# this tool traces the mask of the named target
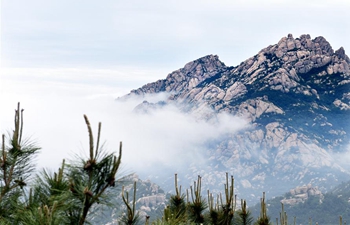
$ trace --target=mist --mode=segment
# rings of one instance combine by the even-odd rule
[[[45,73],[26,74],[22,76],[32,76],[33,79],[10,79],[4,80],[1,96],[2,107],[1,126],[1,132],[5,133],[12,129],[14,112],[18,101],[24,109],[24,128],[25,136],[37,143],[41,150],[37,158],[38,168],[47,168],[56,170],[63,159],[74,159],[76,155],[88,155],[88,133],[83,117],[84,113],[88,116],[96,139],[98,122],[102,122],[102,130],[101,139],[105,151],[118,153],[119,143],[123,142],[123,154],[122,159],[123,169],[128,173],[134,172],[143,176],[156,176],[166,170],[171,172],[170,177],[175,172],[187,168],[191,163],[197,165],[205,165],[207,161],[203,153],[208,150],[208,143],[224,135],[238,131],[247,125],[245,120],[223,113],[217,115],[212,121],[200,120],[201,115],[182,112],[179,108],[172,104],[168,104],[159,109],[150,110],[147,114],[135,112],[134,108],[145,100],[155,103],[167,98],[166,94],[130,98],[126,101],[120,101],[116,98],[124,95],[133,88],[126,85],[114,87],[113,83],[120,83],[125,76],[120,77],[113,75],[112,81],[106,83],[93,76],[85,82],[72,84],[72,80],[78,80],[77,73],[82,72],[78,70],[72,74],[65,79],[61,76],[53,74],[50,78],[45,77]],[[107,79],[113,73],[109,72],[100,76]],[[206,113],[211,110],[207,108]]]

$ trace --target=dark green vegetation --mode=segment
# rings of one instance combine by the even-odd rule
[[[242,200],[241,209],[237,210],[236,207],[236,195],[234,195],[234,181],[233,176],[230,180],[227,173],[226,176],[226,183],[224,186],[224,195],[218,194],[215,199],[213,195],[209,190],[205,199],[201,195],[201,179],[200,175],[195,183],[188,189],[186,194],[181,194],[181,187],[178,186],[177,176],[175,173],[175,187],[176,193],[170,197],[169,205],[164,211],[162,218],[155,221],[154,224],[158,225],[195,224],[231,225],[269,224],[269,218],[266,216],[266,206],[262,200],[262,204],[265,208],[262,208],[262,214],[254,224],[253,219],[248,209],[247,209],[245,200]],[[260,221],[265,221],[265,223]]]
[[[34,177],[33,172],[35,168],[33,163],[33,159],[40,148],[29,141],[22,139],[23,127],[23,111],[18,103],[18,107],[15,114],[15,127],[8,140],[2,134],[2,144],[0,164],[0,224],[9,224],[44,225],[65,224],[86,224],[92,208],[97,204],[109,205],[113,191],[117,191],[120,184],[120,180],[116,180],[116,175],[121,163],[121,157],[122,149],[120,144],[119,157],[112,154],[105,153],[99,145],[100,140],[101,124],[99,126],[96,147],[94,145],[94,140],[92,130],[88,119],[84,114],[84,118],[88,129],[89,139],[89,158],[79,157],[75,160],[69,163],[63,162],[57,173],[51,173],[45,170]]]

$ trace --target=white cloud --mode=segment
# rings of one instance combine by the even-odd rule
[[[246,125],[244,121],[238,118],[224,114],[219,114],[215,123],[197,119],[197,115],[183,113],[177,108],[171,105],[152,111],[148,114],[137,114],[129,112],[134,105],[117,118],[114,118],[116,125],[120,123],[121,130],[120,135],[125,142],[125,146],[130,147],[125,151],[126,158],[139,172],[143,168],[154,167],[164,165],[176,170],[188,165],[196,159],[195,163],[199,164],[203,163],[203,154],[207,149],[206,145],[208,142],[218,138],[225,134],[234,132]],[[127,108],[124,103],[116,103],[121,108]]]
[[[7,70],[3,85],[0,99],[2,103],[1,132],[5,132],[13,127],[13,110],[19,100],[25,111],[25,133],[36,140],[42,149],[38,159],[38,164],[44,167],[57,168],[63,158],[72,158],[72,155],[87,151],[88,138],[86,126],[83,119],[83,113],[88,116],[96,133],[98,121],[102,121],[102,140],[106,140],[106,149],[118,152],[119,141],[123,141],[124,150],[123,159],[124,165],[132,171],[146,173],[150,171],[156,171],[158,167],[163,166],[176,170],[194,160],[199,164],[205,162],[202,152],[207,150],[206,143],[227,133],[234,132],[246,125],[244,121],[227,114],[218,114],[217,120],[209,122],[198,120],[198,115],[185,114],[173,105],[169,105],[145,115],[133,113],[134,108],[144,100],[139,98],[132,98],[127,101],[116,101],[115,97],[122,95],[127,87],[116,85],[125,82],[125,76],[119,76],[117,71],[96,71],[66,69],[68,70]],[[161,94],[144,97],[147,101],[154,102],[165,99],[167,95]],[[144,72],[143,76],[152,76],[152,72],[149,74]],[[85,76],[89,82],[84,81]]]
[[[96,119],[103,119],[102,115],[109,112],[103,110],[109,103],[112,107],[115,97],[125,94],[136,85],[153,79],[157,71],[147,71],[122,69],[113,71],[107,70],[71,69],[2,69],[1,73],[0,92],[0,100],[2,107],[0,122],[0,128],[2,133],[12,129],[13,125],[13,113],[18,101],[25,110],[25,129],[27,136],[31,136],[36,139],[43,148],[41,156],[46,160],[41,160],[40,164],[46,166],[51,166],[55,162],[66,156],[69,152],[78,150],[80,141],[86,140],[84,122],[82,118],[82,114],[97,114]],[[136,79],[140,81],[133,80],[132,78]]]
[[[337,164],[346,170],[349,171],[350,169],[349,160],[350,162],[350,144],[349,144],[344,151],[336,153],[331,153],[332,156]]]

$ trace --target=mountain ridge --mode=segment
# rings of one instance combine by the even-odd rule
[[[210,82],[204,80],[211,78],[215,75],[214,79],[219,77],[220,72],[225,72],[221,69],[231,70],[235,69],[242,74],[253,74],[249,77],[255,77],[261,71],[256,71],[259,65],[265,62],[265,58],[272,59],[278,59],[277,63],[283,61],[293,62],[300,59],[295,65],[294,70],[289,71],[292,78],[297,79],[294,73],[299,73],[303,74],[308,72],[312,69],[316,69],[327,65],[332,62],[338,64],[332,67],[329,67],[327,72],[331,74],[339,72],[344,72],[349,73],[349,67],[350,59],[345,53],[344,47],[340,47],[338,50],[334,51],[326,39],[321,36],[311,40],[310,35],[302,35],[298,38],[294,39],[291,34],[283,38],[276,44],[263,49],[256,55],[246,60],[236,67],[227,67],[224,63],[220,61],[218,55],[208,55],[188,63],[184,67],[169,74],[166,79],[159,80],[155,82],[147,84],[138,89],[132,90],[130,94],[136,94],[155,93],[163,91],[172,92],[179,92],[179,85],[171,85],[174,83],[180,83],[184,81],[188,81],[190,87],[194,87],[201,82],[204,84]],[[249,82],[246,76],[243,81]],[[284,87],[284,91],[288,91],[288,87]],[[340,63],[343,59],[347,64]],[[195,70],[202,71],[199,73],[195,73]],[[293,53],[293,49],[298,51]],[[191,77],[192,73],[196,76]],[[192,78],[190,81],[188,77]],[[306,49],[310,52],[305,51]]]
[[[310,35],[302,35],[296,39],[290,33],[276,44],[266,47],[252,57],[233,67],[226,66],[216,55],[208,55],[188,63],[184,67],[169,74],[165,79],[150,83],[131,91],[124,99],[134,96],[143,96],[165,92],[170,95],[165,101],[152,103],[146,101],[137,106],[143,113],[155,109],[157,105],[174,104],[186,113],[197,112],[209,107],[213,112],[209,117],[215,117],[215,113],[227,113],[244,118],[252,125],[248,128],[228,135],[225,140],[213,142],[211,151],[204,153],[209,159],[206,175],[213,184],[220,181],[218,177],[219,170],[215,168],[232,172],[240,181],[237,186],[238,190],[249,189],[278,193],[273,184],[281,181],[280,190],[296,186],[311,183],[327,188],[338,183],[350,174],[350,170],[339,163],[336,154],[345,154],[350,140],[348,124],[350,116],[350,73],[349,68],[350,60],[342,47],[335,51],[324,37],[318,37],[311,39]],[[200,171],[194,166],[192,172]]]

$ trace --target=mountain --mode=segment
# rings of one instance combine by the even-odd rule
[[[153,110],[159,110],[166,105],[175,105],[186,114],[196,113],[203,120],[214,120],[219,113],[225,113],[242,118],[249,123],[247,127],[212,141],[208,145],[209,150],[202,153],[209,160],[204,169],[194,165],[188,167],[186,177],[190,180],[195,180],[197,173],[202,172],[203,180],[210,187],[222,182],[224,177],[222,173],[227,171],[235,176],[237,193],[256,202],[264,190],[271,196],[276,196],[293,187],[308,184],[317,185],[322,190],[328,190],[342,181],[348,180],[350,170],[342,162],[347,151],[350,139],[350,72],[349,68],[350,60],[342,47],[335,52],[325,38],[319,37],[311,39],[310,35],[302,35],[296,39],[290,34],[278,42],[263,49],[254,56],[246,60],[237,66],[227,66],[215,55],[209,55],[187,63],[184,67],[169,74],[166,78],[143,86],[130,92],[124,99],[152,94],[165,93],[169,95],[165,101],[148,103],[147,99],[135,108],[136,112],[147,113]]]
[[[297,224],[308,224],[310,218],[315,223],[327,225],[332,225],[338,223],[340,215],[345,223],[350,220],[350,181],[344,182],[337,186],[333,189],[325,193],[321,193],[317,187],[313,187],[309,184],[304,186],[294,188],[282,196],[275,197],[266,201],[268,208],[268,213],[273,222],[275,218],[279,218],[280,212],[282,211],[281,206],[281,201],[284,205],[284,210],[287,214],[289,221],[288,223],[292,224],[295,216]],[[250,208],[250,209],[254,217],[257,218],[260,212],[260,203]]]

